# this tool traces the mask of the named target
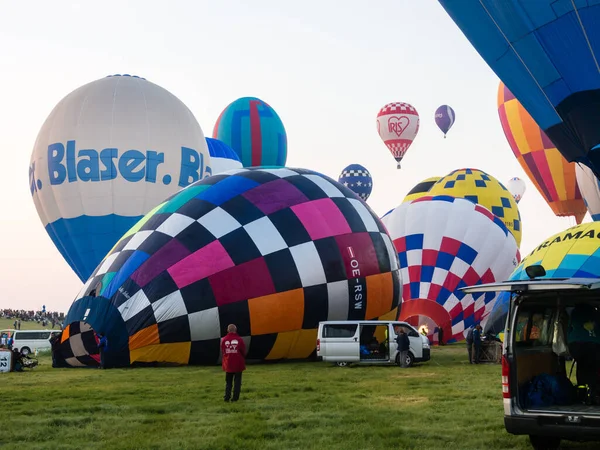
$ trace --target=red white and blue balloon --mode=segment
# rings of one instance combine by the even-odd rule
[[[343,169],[337,181],[347,187],[358,195],[362,200],[366,201],[372,192],[373,182],[371,175],[365,167],[359,164],[352,164]]]

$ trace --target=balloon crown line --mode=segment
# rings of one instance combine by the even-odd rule
[[[120,77],[120,76],[136,78],[144,80],[147,80],[144,78],[136,75],[124,74],[114,74],[112,75],[108,75],[105,77]]]

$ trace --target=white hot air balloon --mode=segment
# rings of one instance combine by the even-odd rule
[[[600,221],[600,182],[589,167],[583,164],[576,164],[576,177],[578,186],[586,205],[588,211],[593,221]]]
[[[526,190],[526,183],[521,179],[517,177],[512,177],[508,182],[506,187],[513,197],[516,203],[519,203],[523,196]]]
[[[459,288],[507,279],[520,261],[520,255],[515,238],[502,221],[483,206],[464,199],[444,195],[423,197],[400,205],[393,211],[382,218],[398,253],[403,285],[400,321],[425,316],[433,320],[438,327],[443,327],[447,342],[460,341],[464,338],[463,332],[471,326],[482,321],[492,310],[496,297],[496,293],[466,294]]]
[[[192,113],[177,97],[161,87],[137,76],[115,75],[97,80],[80,87],[63,98],[53,109],[40,130],[32,152],[29,170],[30,189],[36,209],[43,225],[60,252],[83,282],[86,280],[98,264],[125,232],[163,200],[193,182],[211,175],[210,158],[203,131]],[[176,231],[165,225],[163,232],[169,235]]]

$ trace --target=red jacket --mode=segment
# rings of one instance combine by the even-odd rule
[[[243,339],[236,333],[229,333],[221,340],[222,362],[222,367],[225,372],[232,373],[242,372],[246,369],[245,364],[245,358],[246,348]]]

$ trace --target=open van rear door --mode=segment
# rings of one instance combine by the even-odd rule
[[[461,288],[459,289],[466,293],[503,292],[548,291],[559,290],[587,289],[589,290],[600,289],[600,280],[592,278],[550,278],[546,279],[520,280],[484,284]]]

